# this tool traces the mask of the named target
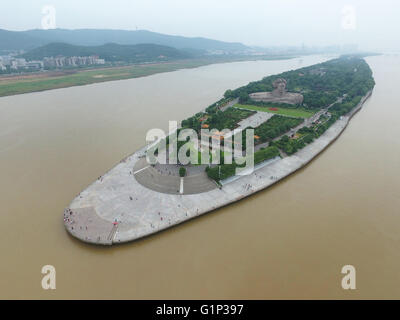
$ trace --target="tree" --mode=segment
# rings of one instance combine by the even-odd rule
[[[233,91],[229,89],[230,90],[228,90],[224,93],[224,97],[228,99],[228,98],[232,98],[233,96]]]
[[[186,168],[184,167],[180,167],[179,172],[180,177],[185,177],[186,175]]]
[[[249,100],[250,99],[248,94],[243,92],[243,93],[240,94],[239,98],[239,102],[243,104],[243,103],[247,103]]]

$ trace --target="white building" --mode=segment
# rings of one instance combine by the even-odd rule
[[[41,61],[31,61],[26,63],[26,67],[27,69],[36,70],[43,69],[44,65],[45,64]]]
[[[19,58],[11,60],[11,69],[12,69],[16,70],[21,68],[25,68],[27,64],[25,59],[22,58]]]
[[[49,68],[54,68],[54,67],[58,68],[67,67],[72,67],[90,65],[94,65],[105,64],[105,60],[101,58],[100,60],[98,56],[78,56],[68,57],[61,56],[57,57],[48,57],[44,58],[43,63],[44,63],[44,67]]]

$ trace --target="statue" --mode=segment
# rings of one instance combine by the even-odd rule
[[[291,104],[302,104],[304,98],[301,94],[297,93],[290,93],[286,91],[287,80],[281,78],[277,78],[272,84],[275,89],[271,92],[260,92],[252,93],[248,96],[254,101],[267,102],[271,102]]]
[[[286,85],[287,83],[285,79],[281,78],[279,78],[273,82],[273,87],[276,89],[272,91],[272,95],[278,97],[282,97],[285,95],[286,91]]]

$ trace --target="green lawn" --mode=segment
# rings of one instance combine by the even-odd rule
[[[107,68],[96,70],[96,69],[80,71],[72,74],[68,74],[54,77],[25,79],[0,83],[0,96],[4,96],[24,93],[41,91],[60,88],[83,85],[108,81],[134,78],[146,76],[158,73],[173,71],[184,68],[192,68],[200,65],[204,65],[204,63],[191,60],[186,61],[180,61],[171,63],[148,65],[139,65],[114,68]]]
[[[220,57],[212,57],[174,61],[163,63],[133,65],[129,65],[121,67],[116,67],[82,70],[74,70],[76,73],[57,76],[51,76],[43,78],[20,79],[0,82],[0,97],[4,96],[62,88],[89,84],[109,81],[135,78],[147,76],[159,73],[175,71],[180,69],[195,68],[211,64],[229,62],[255,60],[272,60],[294,58],[286,56],[262,56],[258,57],[250,56],[244,56],[242,57],[234,57],[230,58]]]
[[[234,107],[244,109],[256,111],[267,112],[287,116],[303,118],[307,118],[311,117],[314,113],[315,112],[310,111],[300,108],[293,109],[289,108],[275,107],[279,110],[276,111],[268,109],[271,107],[265,107],[250,105],[246,105],[238,104]]]

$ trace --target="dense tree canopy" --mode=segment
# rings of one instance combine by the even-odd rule
[[[318,110],[330,106],[318,119],[297,131],[290,131],[304,122],[304,118],[297,118],[280,115],[275,115],[257,127],[248,129],[254,129],[254,144],[269,142],[269,146],[261,149],[254,153],[254,160],[256,164],[280,155],[280,151],[292,155],[319,137],[342,116],[347,115],[359,104],[361,100],[375,85],[371,70],[368,65],[363,59],[353,56],[347,56],[316,65],[264,78],[260,81],[252,82],[247,85],[234,90],[227,90],[222,99],[209,106],[206,110],[182,121],[182,128],[192,128],[199,133],[201,128],[216,129],[220,130],[236,128],[241,120],[250,116],[255,112],[237,108],[229,108],[224,111],[222,107],[237,97],[241,103],[249,103],[266,107],[277,106],[269,103],[251,101],[249,94],[254,92],[273,91],[273,81],[279,78],[284,78],[287,82],[287,91],[292,92],[300,92],[304,97],[302,108],[314,113]],[[223,180],[235,174],[238,166],[235,162],[231,164],[223,163],[217,166],[207,168],[208,176],[217,181]],[[280,108],[299,108],[294,105],[280,104]],[[246,148],[246,136],[245,133],[242,137],[242,146]]]
[[[303,106],[310,109],[319,109],[327,106],[333,103],[345,93],[352,97],[365,95],[375,84],[372,76],[372,72],[367,63],[362,58],[351,56],[346,56],[326,62],[301,69],[286,72],[276,75],[266,77],[259,81],[251,82],[247,85],[234,90],[227,90],[224,97],[239,98],[241,103],[250,101],[248,95],[255,92],[272,91],[273,89],[272,83],[278,78],[284,78],[287,82],[287,90],[291,92],[297,92],[303,94],[304,97]]]

